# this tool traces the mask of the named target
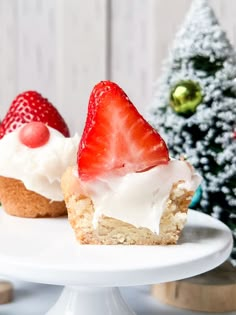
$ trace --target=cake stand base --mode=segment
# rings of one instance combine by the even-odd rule
[[[55,305],[45,315],[76,315],[80,314],[91,315],[134,315],[122,298],[117,287],[130,286],[167,282],[192,277],[207,271],[223,263],[228,257],[232,250],[232,233],[223,223],[211,217],[199,212],[189,210],[188,220],[177,246],[121,246],[79,245],[73,234],[67,218],[47,219],[24,219],[10,216],[4,213],[0,213],[0,239],[4,239],[4,242],[0,242],[0,269],[2,274],[21,279],[26,281],[65,286],[63,293]]]
[[[81,314],[92,315],[96,314],[111,315],[136,315],[133,311],[129,309],[122,297],[118,288],[100,287],[86,287],[68,286],[64,288],[60,297],[56,303],[45,315],[72,315]]]

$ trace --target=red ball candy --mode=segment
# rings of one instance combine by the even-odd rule
[[[19,133],[19,139],[21,143],[30,148],[36,148],[40,147],[44,145],[48,142],[50,135],[49,129],[48,128],[44,123],[40,122],[30,122],[22,127]]]

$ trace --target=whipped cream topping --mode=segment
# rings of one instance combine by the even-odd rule
[[[99,178],[94,181],[89,181],[83,183],[91,198],[94,204],[95,211],[94,218],[94,228],[96,228],[100,216],[103,215],[124,221],[138,227],[145,227],[157,234],[159,233],[160,220],[167,200],[169,196],[173,184],[181,180],[185,181],[180,186],[190,191],[195,191],[199,185],[201,180],[200,176],[194,172],[193,168],[186,161],[172,160],[166,165],[159,165],[147,171],[138,173],[131,173],[124,176],[108,177]]]
[[[77,133],[74,137],[68,138],[64,137],[60,132],[48,126],[50,133],[49,141],[43,146],[31,149],[20,142],[18,134],[23,126],[4,136],[0,141],[0,175],[6,177],[17,179],[22,181],[27,189],[35,192],[53,201],[63,201],[63,196],[60,185],[61,177],[65,170],[68,166],[76,164],[76,160],[78,144],[80,139]]]

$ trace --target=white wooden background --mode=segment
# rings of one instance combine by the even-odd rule
[[[121,85],[142,113],[150,102],[153,90],[153,83],[161,72],[161,63],[167,54],[173,38],[189,7],[192,0],[26,0],[0,0],[0,119],[4,116],[13,98],[20,92],[31,89],[36,89],[51,100],[63,115],[73,131],[81,132],[85,117],[88,98],[92,88],[99,80],[110,79]],[[229,38],[236,47],[236,0],[209,0]]]

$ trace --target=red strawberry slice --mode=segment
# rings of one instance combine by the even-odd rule
[[[65,137],[69,137],[69,130],[64,120],[58,111],[47,99],[42,97],[38,92],[34,91],[27,91],[17,96],[11,105],[0,127],[0,139],[6,134],[14,130],[22,125],[22,124],[34,121],[42,122],[57,130],[62,133]]]
[[[1,138],[3,137],[1,135],[4,134],[4,130],[2,126],[2,123],[0,123],[0,139]]]
[[[169,156],[167,147],[164,141],[161,137],[144,119],[139,113],[122,89],[115,83],[108,81],[102,81],[95,86],[91,94],[89,102],[87,119],[79,147],[78,154],[78,167],[79,175],[82,180],[91,180],[99,176],[111,173],[121,175],[133,172],[140,172],[161,164],[166,164],[169,160]]]

